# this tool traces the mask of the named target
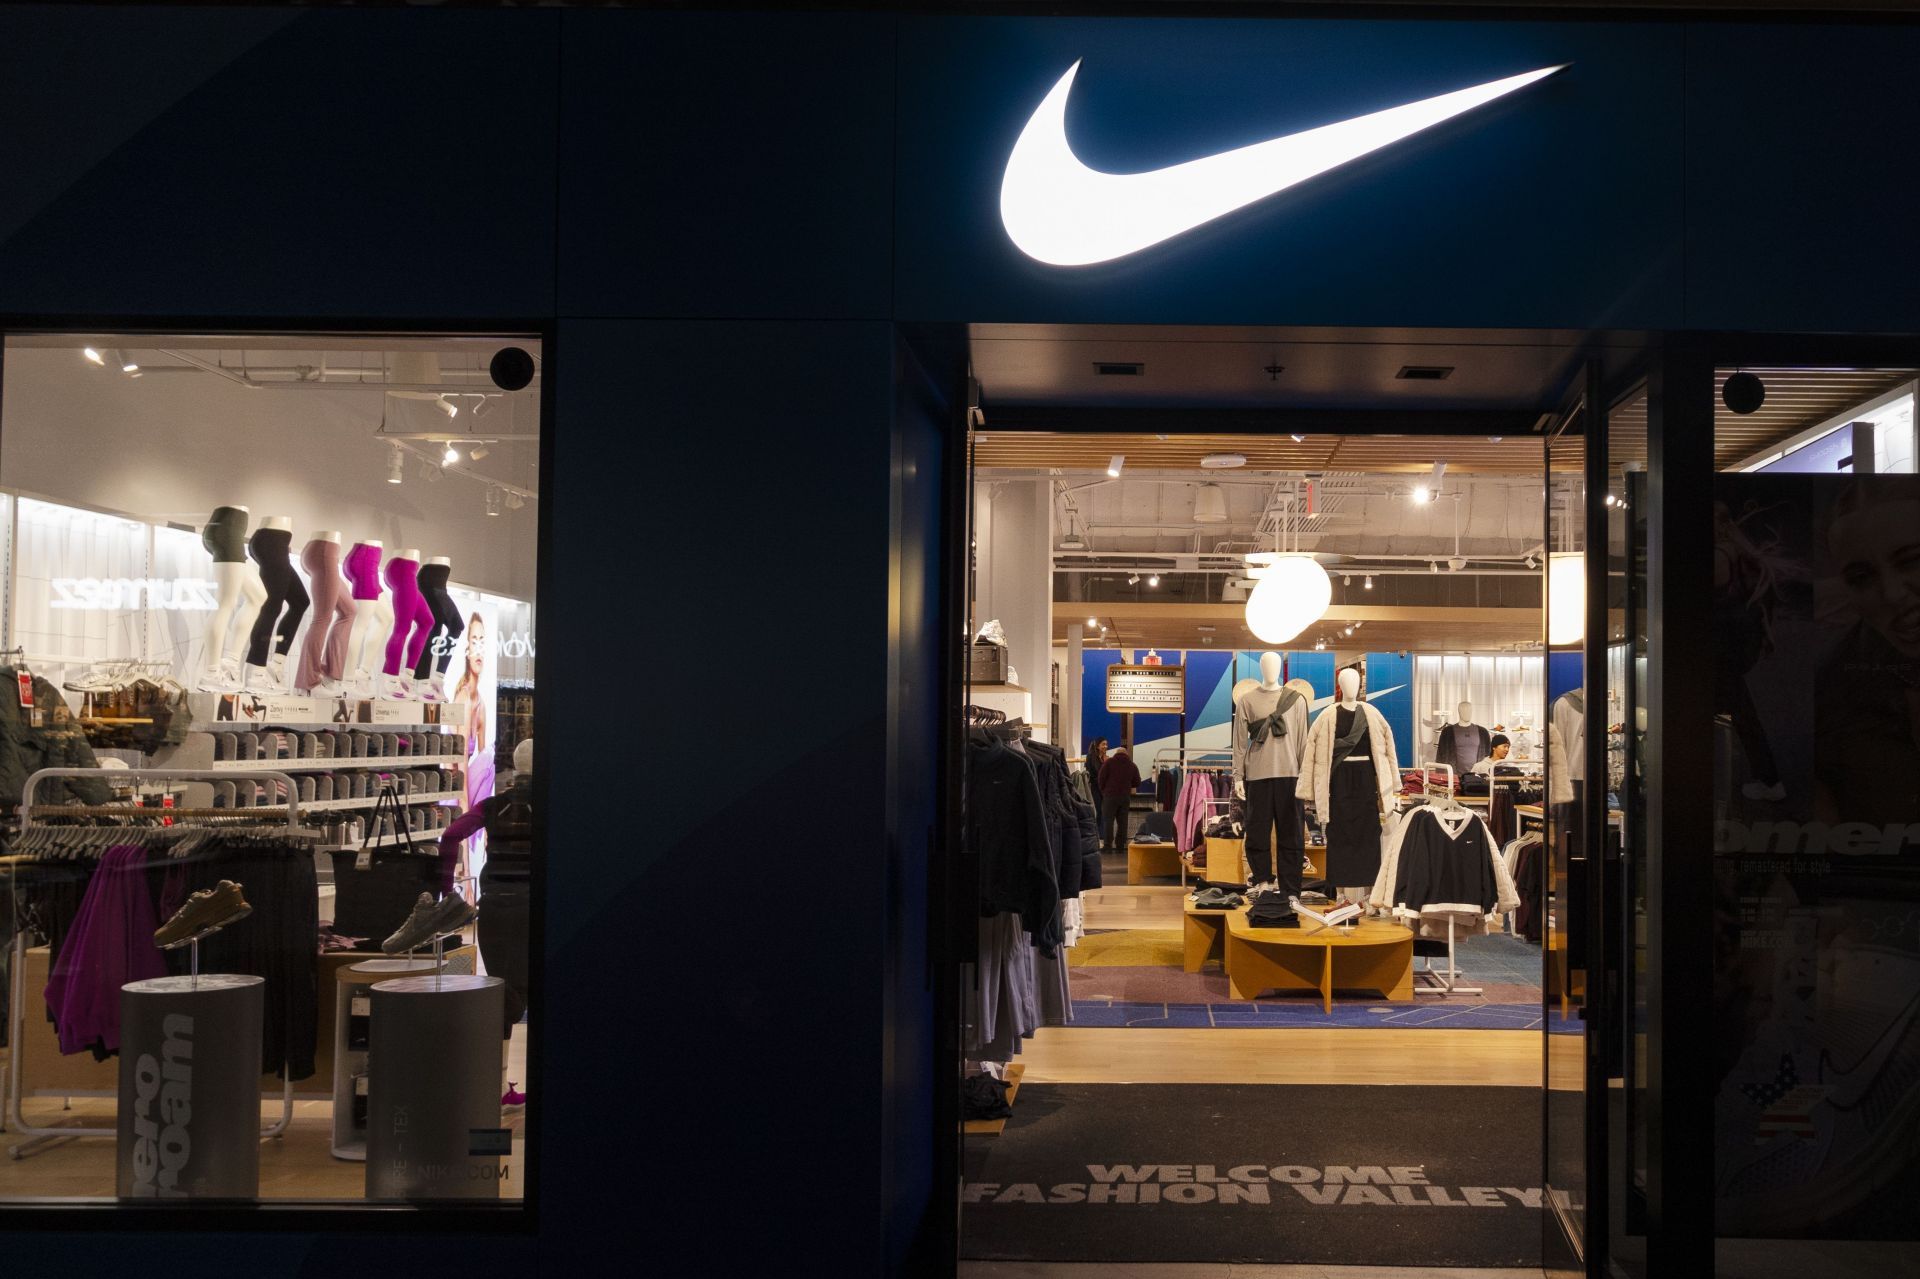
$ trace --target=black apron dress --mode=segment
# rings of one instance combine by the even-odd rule
[[[1345,761],[1333,765],[1329,781],[1329,812],[1326,824],[1327,856],[1327,881],[1332,886],[1372,888],[1381,865],[1381,826],[1377,784],[1368,725],[1362,724],[1358,741]],[[1343,707],[1337,709],[1336,738],[1344,738],[1353,728],[1353,719],[1360,711]]]

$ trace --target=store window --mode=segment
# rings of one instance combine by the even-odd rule
[[[178,336],[92,334],[9,339],[0,390],[0,812],[6,844],[0,879],[6,1069],[0,1202],[518,1204],[525,1198],[530,903],[539,825],[532,797],[540,343],[514,336]]]
[[[1724,1266],[1760,1254],[1723,1241],[1766,1239],[1766,1256],[1798,1256],[1773,1240],[1911,1239],[1920,1000],[1920,540],[1920,479],[1912,473],[1913,369],[1721,368],[1717,381],[1714,496],[1714,807],[1715,1213]]]

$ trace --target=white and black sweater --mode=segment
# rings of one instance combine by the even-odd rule
[[[1470,809],[1441,810],[1420,805],[1391,821],[1380,871],[1371,894],[1372,907],[1415,929],[1416,935],[1446,937],[1450,919],[1458,932],[1497,930],[1498,917],[1520,905],[1514,882],[1484,820]]]

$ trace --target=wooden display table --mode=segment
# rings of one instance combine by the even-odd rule
[[[1245,911],[1228,916],[1225,961],[1233,997],[1251,1000],[1267,989],[1320,991],[1324,1010],[1330,1014],[1335,988],[1378,990],[1390,1001],[1407,1002],[1413,1000],[1413,933],[1409,928],[1377,919],[1362,920],[1349,932],[1337,928],[1321,929],[1305,918],[1299,928],[1256,928],[1249,925]]]
[[[1206,837],[1204,841],[1205,853],[1204,863],[1195,865],[1195,870],[1204,872],[1205,877],[1223,882],[1247,882],[1249,874],[1244,852],[1246,842],[1242,839]]]
[[[1170,840],[1155,844],[1129,843],[1127,857],[1127,884],[1134,885],[1142,883],[1147,877],[1183,877],[1183,862],[1174,842]]]
[[[1208,909],[1197,907],[1189,900],[1183,900],[1184,916],[1184,943],[1183,966],[1186,973],[1199,973],[1209,959],[1221,959],[1224,968],[1226,960],[1226,943],[1227,917],[1238,914],[1244,916],[1246,907]]]

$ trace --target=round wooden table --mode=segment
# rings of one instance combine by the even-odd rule
[[[1405,1002],[1413,1000],[1413,933],[1409,928],[1378,919],[1363,919],[1350,929],[1321,927],[1303,917],[1299,928],[1252,928],[1244,911],[1226,916],[1225,966],[1233,996],[1251,1000],[1267,989],[1320,991],[1324,1010],[1330,1014],[1335,988],[1379,991],[1390,1001]]]

